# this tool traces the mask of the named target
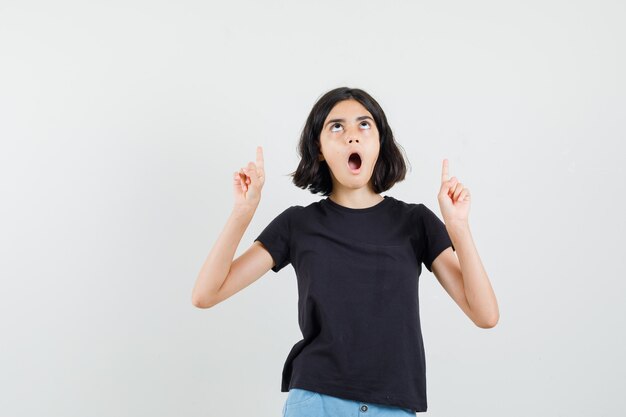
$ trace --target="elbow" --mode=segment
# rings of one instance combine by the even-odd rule
[[[214,304],[205,299],[202,298],[195,294],[192,294],[192,305],[197,308],[203,309],[207,309],[211,307],[213,307]]]
[[[499,320],[499,315],[495,315],[490,318],[483,320],[475,322],[476,325],[480,328],[484,329],[488,329],[492,328],[496,326]]]

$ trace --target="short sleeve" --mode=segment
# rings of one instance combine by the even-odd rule
[[[275,265],[271,268],[274,272],[278,272],[290,263],[290,218],[295,205],[286,209],[272,220],[258,236],[254,241],[260,241],[273,258]]]
[[[420,204],[423,235],[424,248],[422,261],[428,270],[432,273],[432,263],[442,251],[451,246],[453,250],[455,250],[446,228],[444,222],[440,220],[438,216],[426,206],[424,204]]]

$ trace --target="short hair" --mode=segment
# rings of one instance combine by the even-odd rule
[[[366,92],[357,88],[340,87],[329,91],[320,97],[311,110],[301,134],[297,148],[298,154],[301,159],[296,171],[289,174],[293,177],[293,183],[300,188],[307,189],[313,194],[322,193],[325,197],[332,193],[332,180],[329,168],[325,160],[319,162],[320,147],[320,136],[325,119],[336,104],[341,101],[353,99],[362,104],[372,115],[379,133],[380,147],[379,155],[371,178],[374,191],[380,193],[390,189],[396,183],[405,179],[407,169],[401,146],[396,143],[385,114],[378,102]]]

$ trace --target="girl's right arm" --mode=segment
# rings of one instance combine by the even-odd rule
[[[258,206],[265,177],[263,161],[262,147],[258,146],[257,151],[257,164],[250,162],[246,168],[234,173],[233,186],[235,197],[235,202],[233,210],[217,240],[208,255],[198,275],[192,294],[192,304],[199,308],[209,308],[229,297],[249,285],[264,274],[273,266],[274,262],[270,254],[258,241],[253,243],[250,248],[233,262],[233,257],[242,237],[246,230]]]

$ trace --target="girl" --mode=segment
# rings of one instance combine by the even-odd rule
[[[297,275],[299,320],[303,338],[293,346],[283,368],[281,392],[289,392],[283,410],[283,416],[368,416],[406,416],[427,410],[425,357],[419,317],[418,280],[423,263],[468,317],[480,328],[494,327],[499,318],[497,302],[469,231],[468,217],[470,193],[455,177],[448,178],[448,161],[444,158],[438,200],[445,224],[425,204],[404,202],[391,196],[379,195],[406,177],[406,165],[383,111],[377,102],[363,90],[344,87],[329,91],[318,100],[308,117],[299,142],[300,163],[292,176],[295,185],[327,197],[307,206],[292,205],[276,216],[258,236],[248,250],[233,261],[234,252],[259,203],[265,177],[262,147],[257,148],[256,162],[233,174],[235,201],[231,216],[199,273],[193,292],[193,305],[202,308],[211,307],[233,295],[271,270],[277,272],[291,263]]]

